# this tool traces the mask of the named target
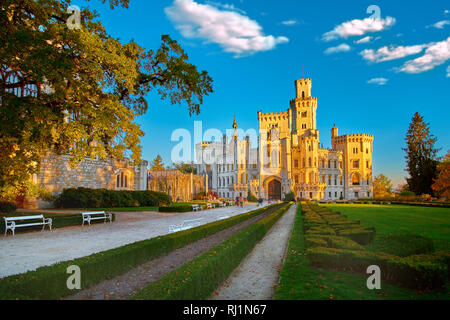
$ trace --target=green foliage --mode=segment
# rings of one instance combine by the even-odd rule
[[[140,162],[141,152],[140,139],[144,134],[135,120],[148,110],[147,96],[156,91],[162,99],[167,99],[173,104],[186,103],[190,115],[199,113],[203,98],[213,92],[211,78],[206,71],[199,71],[196,66],[190,63],[188,56],[179,43],[166,35],[162,35],[160,47],[155,50],[146,50],[133,41],[124,44],[107,33],[100,20],[97,13],[85,6],[81,12],[81,29],[69,29],[66,23],[71,14],[66,11],[72,2],[68,0],[3,0],[0,18],[0,96],[1,100],[0,121],[0,187],[7,185],[19,185],[29,179],[32,174],[39,172],[40,158],[49,151],[61,154],[70,154],[73,166],[87,157],[106,159],[110,157],[121,159],[128,155],[136,163]],[[37,90],[37,95],[16,96],[11,92],[24,86],[33,87]],[[129,0],[110,0],[110,6],[122,5],[127,8]],[[17,82],[3,83],[11,72],[18,76]]]
[[[409,186],[409,190],[417,194],[433,194],[432,186],[437,174],[437,164],[438,166],[437,155],[438,149],[433,147],[437,140],[430,132],[429,124],[425,123],[424,118],[417,112],[416,112],[410,124],[405,139],[408,147],[402,149],[406,152],[407,171],[408,171],[410,177],[406,179]]]
[[[76,188],[66,189],[56,197],[54,204],[60,208],[104,208],[127,207],[151,206],[171,205],[171,197],[168,195],[160,192],[150,191],[121,191],[102,189]]]
[[[184,174],[191,174],[189,173],[197,174],[197,170],[194,164],[188,163],[174,163],[175,168]]]
[[[412,234],[406,235],[396,235],[380,236],[375,238],[375,240],[367,249],[372,251],[389,253],[397,256],[404,257],[412,255],[422,254],[426,254],[434,252],[434,245],[432,240],[428,238],[421,236]]]
[[[284,197],[284,201],[285,201],[289,202],[297,200],[295,199],[295,195],[292,191],[290,192],[285,194]]]
[[[190,205],[181,205],[179,206],[167,206],[159,207],[158,211],[161,212],[189,212],[193,210],[192,206]]]
[[[254,203],[258,202],[258,200],[249,190],[248,194],[247,199],[249,202],[254,202]]]
[[[194,300],[205,299],[209,297],[219,284],[223,282],[262,238],[273,225],[284,213],[291,206],[286,203],[283,207],[261,220],[249,226],[233,236],[221,244],[213,248],[199,257],[187,263],[156,281],[151,283],[135,295],[132,299],[161,300]]]
[[[404,258],[384,253],[359,250],[351,250],[330,248],[318,247],[307,249],[308,258],[312,266],[324,268],[328,268],[352,271],[353,272],[366,273],[367,267],[371,265],[378,265],[382,271],[381,274],[382,278],[390,282],[417,289],[429,289],[442,288],[448,280],[448,273],[447,266],[443,264],[427,258],[418,259]]]
[[[338,231],[338,235],[347,237],[358,243],[362,245],[367,245],[371,243],[374,239],[375,237],[375,229],[373,228],[367,228],[358,227],[354,228],[346,229]]]
[[[149,260],[166,254],[176,249],[230,227],[262,213],[272,208],[278,208],[279,204],[244,213],[224,220],[217,221],[187,230],[137,242],[117,248],[98,253],[85,257],[59,263],[51,266],[41,267],[36,270],[0,279],[0,299],[56,299],[74,293],[66,287],[67,276],[66,270],[69,265],[77,265],[83,270],[82,283],[82,288],[86,288],[105,279],[110,279],[123,273]]]
[[[14,202],[8,201],[0,201],[0,212],[3,213],[11,213],[17,210],[17,206]]]

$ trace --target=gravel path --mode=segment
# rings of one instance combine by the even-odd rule
[[[24,233],[6,237],[0,236],[0,278],[33,270],[39,267],[51,265],[56,263],[86,256],[99,252],[119,247],[131,243],[160,236],[168,233],[169,225],[180,224],[185,220],[203,218],[202,225],[211,222],[226,214],[232,216],[255,209],[257,205],[247,205],[242,208],[238,207],[230,207],[194,212],[171,214],[152,212],[116,212],[117,221],[113,223],[99,224],[84,228],[80,226],[57,229],[50,231]]]
[[[280,219],[259,243],[255,247],[252,251],[233,272],[230,276],[214,293],[210,299],[215,300],[267,300],[272,299],[276,285],[278,284],[280,271],[282,266],[293,225],[297,207],[293,205]]]
[[[80,291],[73,295],[63,298],[66,300],[119,300],[127,299],[135,295],[138,291],[142,289],[149,283],[158,280],[166,274],[178,268],[226,240],[234,234],[240,231],[246,227],[271,214],[277,208],[271,208],[265,212],[233,226],[175,250],[166,255],[149,261],[121,275],[109,280],[105,280],[95,285]]]

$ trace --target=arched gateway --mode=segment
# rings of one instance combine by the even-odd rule
[[[278,180],[274,179],[268,183],[268,195],[269,199],[276,200],[281,200],[281,184]]]

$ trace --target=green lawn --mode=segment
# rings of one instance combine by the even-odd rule
[[[414,234],[419,235],[433,240],[436,250],[450,250],[449,244],[450,242],[450,208],[440,208],[394,205],[381,205],[359,204],[326,204],[325,206],[334,211],[338,211],[352,219],[356,220],[360,220],[363,225],[376,228],[377,237],[381,236]]]
[[[450,287],[440,290],[425,292],[399,287],[383,282],[381,290],[369,290],[366,285],[367,277],[360,274],[312,268],[304,252],[305,248],[305,240],[303,232],[303,220],[299,212],[296,217],[294,226],[284,264],[280,276],[280,283],[276,289],[274,298],[284,300],[295,300],[299,299],[306,300],[336,299],[357,300],[406,300],[427,299],[431,300],[450,299]],[[392,235],[418,234],[433,240],[440,250],[447,246],[450,238],[450,210],[443,208],[430,208],[390,205],[363,205],[327,204],[326,206],[347,216],[352,219],[360,220],[363,225],[376,227],[377,237],[385,237]]]

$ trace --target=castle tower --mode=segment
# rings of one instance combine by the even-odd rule
[[[311,96],[312,80],[308,78],[306,79],[300,79],[295,81],[295,85],[296,97],[290,101],[290,105],[292,112],[292,130],[294,134],[302,135],[306,132],[311,130],[315,131],[317,130],[316,119],[317,102],[317,98]]]

